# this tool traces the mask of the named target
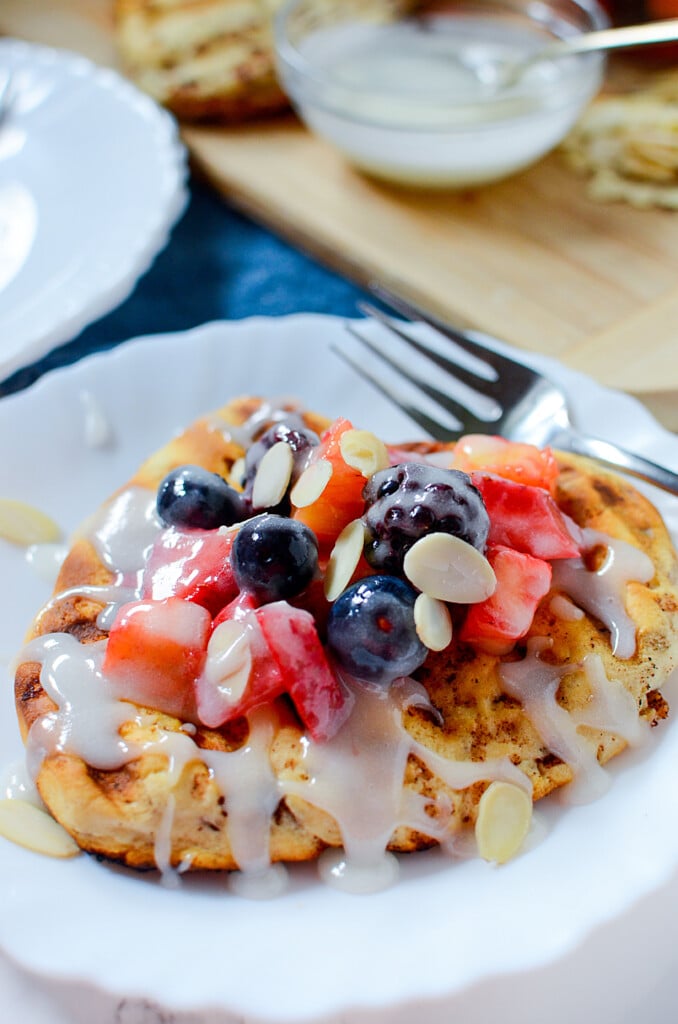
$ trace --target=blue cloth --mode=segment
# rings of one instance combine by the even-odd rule
[[[348,316],[356,315],[356,302],[366,294],[349,281],[330,271],[228,206],[226,202],[204,182],[191,180],[189,205],[172,233],[169,244],[138,283],[132,295],[114,311],[87,328],[77,337],[0,383],[0,397],[24,388],[48,370],[73,363],[87,354],[106,349],[135,336],[186,330],[213,319],[238,319],[252,315],[276,316],[297,312],[317,312]]]

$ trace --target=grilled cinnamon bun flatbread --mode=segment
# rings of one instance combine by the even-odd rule
[[[257,875],[274,862],[311,860],[328,848],[343,849],[347,863],[377,871],[387,851],[415,851],[438,843],[450,848],[475,829],[480,853],[503,861],[520,847],[533,802],[562,787],[574,799],[590,799],[607,785],[606,762],[643,737],[668,714],[660,689],[676,663],[678,615],[677,557],[658,511],[632,486],[586,459],[491,439],[469,438],[454,446],[415,444],[392,448],[349,423],[245,397],[200,420],[154,455],[78,532],[59,576],[53,600],[35,618],[16,672],[16,706],[30,764],[47,808],[85,850],[135,868],[238,869]]]

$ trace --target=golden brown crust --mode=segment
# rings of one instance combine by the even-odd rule
[[[236,868],[225,827],[224,801],[215,782],[199,759],[186,765],[177,786],[170,777],[165,756],[149,752],[114,771],[96,771],[78,757],[61,754],[45,759],[38,778],[39,790],[51,811],[84,849],[140,869],[155,867],[154,839],[160,829],[168,799],[173,796],[172,862],[176,865],[189,858],[193,869]],[[628,541],[648,553],[657,570],[649,585],[629,584],[627,605],[637,625],[637,649],[633,657],[623,662],[613,656],[606,629],[592,617],[566,622],[552,613],[549,596],[540,604],[530,634],[551,641],[543,659],[556,665],[577,664],[589,653],[599,654],[610,678],[619,678],[637,701],[641,716],[654,724],[666,715],[666,704],[657,690],[673,666],[678,614],[676,555],[658,512],[632,486],[583,459],[561,454],[556,500],[577,523]],[[417,675],[442,717],[442,725],[428,712],[413,707],[404,716],[405,727],[420,744],[448,759],[481,761],[506,756],[532,780],[536,800],[572,780],[572,770],[547,748],[519,702],[505,693],[499,675],[501,659],[454,641],[446,651],[431,655]],[[153,489],[170,469],[190,461],[226,475],[243,450],[215,424],[242,424],[259,406],[259,400],[245,397],[193,425],[142,465],[131,483]],[[332,817],[296,796],[280,802],[271,822],[271,856],[273,860],[307,860],[316,856],[328,845],[340,845],[340,832]],[[474,821],[484,782],[456,792],[441,782],[418,757],[410,754],[404,785],[431,801],[428,811],[435,816],[434,798],[444,791],[453,809],[453,828]],[[103,636],[95,622],[102,605],[78,596],[55,600],[36,620],[30,636],[65,630],[87,644]],[[286,698],[279,698],[280,723],[270,752],[274,772],[283,780],[304,778],[301,730]],[[38,664],[20,664],[15,681],[16,706],[24,738],[38,717],[54,707],[40,684]],[[74,544],[58,579],[56,593],[82,583],[107,583],[110,577],[91,544],[81,536]],[[194,739],[200,749],[235,750],[247,739],[247,722],[239,720],[219,730],[199,729]],[[143,708],[138,722],[127,722],[122,731],[126,740],[148,740],[161,729],[178,732],[182,725],[177,719]],[[591,696],[584,674],[575,670],[562,679],[557,698],[566,710],[582,709]],[[606,733],[587,730],[602,764],[624,749],[625,740]],[[431,837],[401,827],[392,838],[391,849],[407,851],[430,846]],[[305,421],[321,433],[328,421],[309,412]]]

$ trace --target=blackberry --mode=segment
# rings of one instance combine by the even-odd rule
[[[363,495],[368,506],[364,517],[367,530],[365,556],[372,566],[382,572],[397,574],[401,572],[405,554],[420,537],[431,532],[444,532],[460,538],[484,553],[489,529],[489,518],[481,495],[467,474],[457,470],[445,469],[418,463],[404,463],[381,471],[373,475],[364,488]]]

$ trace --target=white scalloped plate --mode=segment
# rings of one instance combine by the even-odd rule
[[[151,876],[139,876],[81,857],[67,863],[48,860],[0,840],[0,948],[28,969],[78,987],[71,1005],[88,1006],[88,981],[108,995],[108,1010],[84,1010],[73,1019],[96,1022],[169,1020],[134,998],[170,1006],[176,1024],[329,1021],[338,1024],[447,1024],[451,1021],[565,1024],[573,1019],[623,1024],[641,1020],[657,1024],[673,1019],[672,984],[660,985],[676,969],[675,923],[678,916],[678,735],[671,720],[653,732],[646,749],[615,761],[611,791],[595,804],[564,809],[555,801],[541,811],[546,827],[542,842],[500,870],[478,861],[456,862],[434,852],[403,858],[400,883],[388,891],[358,898],[322,886],[312,866],[292,869],[290,891],[274,901],[248,902],[227,892],[222,879],[187,879],[178,891],[165,890]],[[3,467],[3,494],[36,504],[69,530],[130,474],[142,458],[197,415],[242,392],[293,396],[330,415],[343,414],[393,440],[421,436],[415,428],[355,376],[330,349],[348,343],[342,322],[329,317],[301,316],[208,325],[187,333],[139,339],[43,378],[35,387],[0,402],[0,463]],[[660,428],[639,404],[545,360],[535,360],[569,390],[580,424],[678,468],[678,441]],[[0,575],[7,591],[0,623],[0,653],[7,659],[19,648],[25,628],[49,590],[29,569],[20,551],[0,544]],[[103,450],[87,447],[84,410],[93,397],[112,425],[113,442]],[[20,753],[7,672],[0,703],[0,748],[7,761]],[[657,496],[676,534],[678,500]]]
[[[12,74],[10,106],[0,124],[0,376],[4,376],[42,356],[121,303],[164,245],[186,202],[186,161],[173,118],[112,70],[98,67],[80,56],[11,39],[0,39],[0,65]]]

